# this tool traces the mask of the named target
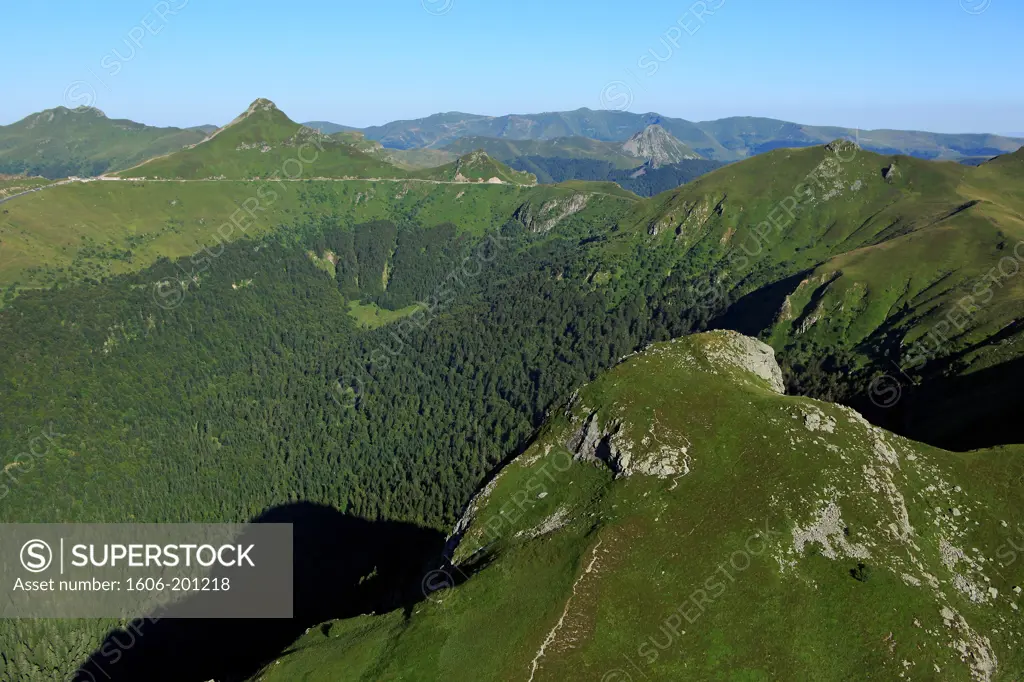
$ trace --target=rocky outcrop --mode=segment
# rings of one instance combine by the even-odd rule
[[[715,361],[725,362],[752,373],[766,381],[771,389],[781,394],[785,393],[785,385],[781,369],[776,360],[773,348],[762,342],[735,332],[725,330],[708,334],[709,342],[706,347],[707,356]]]
[[[590,194],[573,193],[570,197],[562,199],[553,199],[545,202],[538,208],[531,202],[527,202],[518,207],[511,218],[519,222],[531,232],[540,233],[547,232],[560,222],[584,209],[589,202]]]
[[[684,475],[689,472],[688,446],[681,443],[658,442],[657,447],[651,448],[651,434],[655,434],[656,424],[649,425],[642,438],[633,438],[634,429],[617,419],[610,419],[602,429],[599,425],[600,415],[594,411],[568,439],[566,446],[577,461],[605,464],[618,478],[639,475],[668,478]]]

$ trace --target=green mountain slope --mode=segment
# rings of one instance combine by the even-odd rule
[[[816,354],[790,343],[849,317],[838,307],[799,334],[775,327],[788,295],[800,310],[800,282],[834,259],[874,257],[911,239],[934,245],[911,261],[884,264],[926,280],[943,271],[957,248],[971,267],[993,267],[1011,245],[984,251],[997,229],[1009,234],[1020,214],[1020,153],[975,168],[870,154],[841,141],[828,147],[778,150],[718,170],[676,190],[642,201],[613,186],[577,182],[537,187],[424,179],[288,182],[276,199],[221,244],[217,232],[263,187],[278,190],[278,183],[97,181],[64,185],[14,199],[0,207],[0,262],[14,278],[41,288],[6,294],[0,324],[6,352],[0,355],[0,438],[10,491],[1,510],[5,520],[244,520],[301,498],[357,516],[450,529],[473,490],[503,458],[519,450],[571,392],[640,347],[717,325],[762,332],[776,344],[790,384],[813,394],[863,378],[887,358],[845,332],[843,340]],[[0,652],[0,678],[47,679],[95,650],[112,623],[0,622]],[[266,657],[333,613],[313,608],[284,627],[285,643],[253,646],[266,624],[220,633],[220,651]],[[952,379],[988,372],[1005,375],[1019,354],[1003,333],[964,354],[969,367]],[[564,553],[544,560],[568,591],[591,548],[577,536],[577,563],[564,570]],[[26,459],[24,443],[52,423],[63,436],[46,458]],[[1016,300],[998,292],[990,321],[1018,316]],[[883,267],[852,267],[846,269],[873,287],[885,286]],[[957,396],[943,377],[921,376],[923,393]],[[976,411],[937,413],[964,430],[979,422]],[[544,595],[554,625],[564,605],[565,590]],[[507,171],[482,154],[476,180]],[[708,397],[718,390],[689,375],[662,394],[694,384]],[[672,419],[714,416],[672,403]],[[521,637],[521,660],[529,666],[539,647]],[[879,573],[870,561],[857,561],[841,572]],[[589,485],[611,484],[611,474],[594,467]],[[1006,400],[1000,420],[1013,425],[1013,402]],[[976,632],[989,626],[957,607]],[[735,423],[759,424],[755,415],[737,411]],[[833,355],[836,367],[800,366]],[[930,300],[922,295],[911,309],[924,314]],[[396,614],[369,627],[401,625]],[[702,426],[680,421],[690,439]],[[874,311],[857,324],[878,325]],[[353,634],[338,623],[328,632]],[[505,665],[481,655],[481,665]]]
[[[569,201],[576,195],[606,195],[610,190],[600,183],[580,183],[571,190],[552,187],[529,187],[532,176],[484,163],[472,182],[455,182],[456,164],[432,172],[429,183],[414,179],[404,182],[366,180],[291,182],[258,181],[176,182],[111,181],[69,184],[13,199],[0,208],[0,287],[36,287],[99,280],[108,275],[139,271],[162,257],[181,257],[245,237],[256,238],[306,217],[359,222],[394,218],[428,223],[453,222],[469,233],[478,235],[501,226],[524,202]],[[493,177],[502,178],[502,184],[480,182]]]
[[[148,158],[175,151],[203,140],[203,133],[197,130],[152,127],[126,120],[109,120],[99,109],[82,107],[74,110],[59,107],[34,114],[9,126],[0,126],[0,173],[38,175],[53,179],[71,176],[93,176],[134,165]]]
[[[839,141],[826,147],[776,150],[718,170],[678,189],[639,203],[618,219],[619,231],[607,235],[604,270],[626,273],[656,290],[665,286],[665,275],[640,270],[640,260],[621,254],[648,248],[674,278],[685,278],[703,309],[724,316],[718,324],[766,336],[780,352],[793,389],[852,403],[895,429],[927,440],[936,437],[935,410],[914,408],[912,399],[885,414],[873,414],[869,395],[877,374],[889,374],[910,397],[925,380],[949,382],[1020,358],[1017,326],[1024,290],[1014,272],[1024,210],[1020,187],[1022,151],[976,167],[873,154]],[[252,215],[253,235],[267,232],[313,201],[314,214],[336,212],[364,221],[414,214],[424,221],[454,221],[469,209],[474,230],[511,218],[533,232],[545,232],[585,200],[515,187],[534,183],[532,176],[514,171],[484,154],[474,153],[446,166],[420,171],[387,170],[409,176],[408,183],[361,181],[307,183],[158,183],[96,182],[51,188],[7,202],[0,220],[0,285],[34,286],[67,283],[142,268],[161,255],[180,256],[219,240],[217,230],[263,187],[286,199]],[[253,140],[288,135],[293,125],[273,107],[249,116],[181,157],[205,148],[230,150],[224,158],[273,156],[258,150],[235,151],[237,134]],[[1007,408],[1003,389],[979,401],[972,386],[969,403],[988,411],[1005,429],[1017,421],[1001,418]],[[346,165],[355,158],[379,168],[384,164],[339,141],[320,156]],[[971,447],[951,431],[940,441],[948,447]],[[971,420],[946,420],[943,429],[962,430]],[[989,444],[1017,439],[995,428]],[[986,288],[978,282],[996,267],[1004,269]],[[228,227],[233,239],[245,233]],[[317,167],[310,174],[329,174]]]
[[[1022,153],[1010,154],[976,168],[861,152],[847,142],[804,150],[779,150],[719,170],[636,208],[634,241],[650,241],[677,252],[675,271],[690,273],[706,306],[727,311],[718,324],[753,333],[765,332],[780,352],[794,388],[830,398],[850,400],[893,428],[944,443],[957,448],[1018,440],[1006,388],[990,392],[966,387],[954,380],[991,365],[1013,362],[1019,355],[1017,320],[1024,309],[1024,288],[1016,274],[1024,227],[1024,207],[1019,188]],[[908,400],[895,411],[871,405],[879,380],[912,394],[930,381],[953,382],[943,391],[919,389],[932,399],[963,392],[964,402],[932,410]],[[989,412],[990,440],[965,415]]]
[[[1024,253],[1024,194],[1019,190],[1024,173],[1024,154],[1017,152],[961,174],[953,167],[941,167],[942,176],[928,178],[909,158],[896,161],[901,175],[892,181],[908,194],[916,187],[946,187],[944,195],[919,202],[912,214],[885,211],[865,222],[866,229],[888,225],[888,240],[831,258],[814,268],[788,295],[771,330],[774,345],[788,349],[795,362],[808,364],[810,355],[825,347],[852,350],[849,368],[865,361],[869,367],[857,388],[869,398],[882,386],[907,396],[900,402],[895,394],[882,402],[883,414],[872,415],[908,433],[930,436],[958,448],[1018,440],[1014,405],[1007,400],[1020,373],[1018,362],[1024,342],[1018,322],[1024,302],[1024,280],[1019,275]],[[1002,366],[994,380],[990,368]]]
[[[1016,482],[1024,473],[1024,451],[1019,447],[957,455],[905,440],[871,426],[851,409],[780,394],[782,376],[768,347],[736,334],[718,332],[654,346],[598,378],[553,415],[530,446],[476,495],[451,537],[452,562],[422,580],[426,599],[405,616],[400,612],[333,622],[312,630],[254,679],[263,681],[488,679],[553,680],[897,679],[985,681],[1012,680],[1024,668],[1020,589],[1024,568],[1010,545],[1024,526],[1024,497]]]

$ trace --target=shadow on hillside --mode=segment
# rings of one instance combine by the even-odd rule
[[[246,680],[283,651],[308,628],[328,620],[411,607],[424,598],[421,583],[428,568],[437,565],[445,542],[441,533],[409,524],[393,522],[374,522],[348,516],[328,507],[305,502],[273,508],[256,519],[252,523],[293,523],[294,579],[294,611],[292,619],[258,620],[174,619],[172,607],[156,621],[143,620],[109,633],[104,642],[79,668],[73,682],[114,681],[172,681]]]
[[[852,405],[874,423],[907,437],[953,451],[965,451],[1012,443],[1024,443],[1024,404],[1020,400],[1024,379],[1024,359],[1019,359],[961,376],[927,378],[920,386],[913,386],[903,377],[900,400],[890,409],[880,409],[864,397],[856,399]]]
[[[733,303],[728,308],[709,323],[709,329],[729,329],[755,338],[764,330],[770,328],[774,323],[788,296],[794,292],[802,281],[814,271],[806,270],[759,289],[742,297]]]

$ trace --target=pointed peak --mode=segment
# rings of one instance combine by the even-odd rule
[[[643,130],[639,131],[631,137],[635,139],[653,135],[671,135],[664,127],[660,125],[660,122],[654,122],[645,126]]]
[[[256,98],[249,106],[245,114],[251,114],[260,111],[275,111],[279,110],[274,102],[265,98]]]
[[[456,161],[460,164],[473,164],[488,161],[494,161],[483,148],[478,148],[459,157]]]
[[[232,121],[224,127],[226,128],[243,121],[253,116],[263,114],[264,116],[277,114],[284,115],[274,102],[265,98],[258,98],[251,103],[244,112],[240,114]]]
[[[652,168],[685,160],[700,159],[699,155],[658,123],[652,123],[630,137],[622,146],[622,151],[632,156],[645,159]]]

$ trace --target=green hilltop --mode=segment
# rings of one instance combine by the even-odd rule
[[[203,139],[203,133],[195,129],[162,128],[152,127],[126,120],[108,119],[100,110],[90,107],[72,109],[59,107],[34,114],[8,126],[0,126],[0,174],[16,174],[37,175],[52,179],[74,176],[94,176],[131,166],[151,157],[179,150],[184,146],[196,143]]]
[[[249,179],[273,177],[287,179],[307,179],[313,177],[383,177],[392,178],[405,176],[400,170],[345,141],[327,136],[292,121],[269,100],[257,99],[240,116],[191,147],[163,157],[154,159],[116,174],[122,178],[179,179]]]
[[[439,167],[422,170],[416,173],[416,177],[433,180],[449,182],[479,182],[499,184],[504,183],[529,186],[536,185],[536,177],[532,174],[521,171],[516,171],[489,156],[484,150],[475,150],[459,157],[456,161]]]
[[[1024,665],[1020,606],[1024,567],[1009,544],[1024,525],[1020,478],[1024,473],[1020,446],[958,456],[886,433],[846,407],[781,394],[782,376],[769,347],[735,333],[717,332],[648,347],[578,392],[546,422],[528,448],[504,468],[473,498],[448,541],[450,561],[423,578],[425,600],[408,610],[360,617],[316,626],[253,679],[263,681],[490,679],[560,680],[897,679],[909,672],[918,680],[1009,681]]]

